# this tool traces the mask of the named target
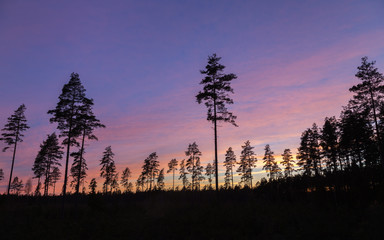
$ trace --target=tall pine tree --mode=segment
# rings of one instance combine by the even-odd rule
[[[376,134],[378,148],[380,156],[382,166],[384,167],[384,163],[383,144],[381,138],[381,131],[379,128],[379,118],[378,114],[380,110],[379,110],[382,100],[384,97],[384,78],[383,74],[379,72],[375,65],[375,61],[369,62],[367,57],[363,57],[361,65],[358,67],[358,71],[355,76],[361,80],[362,82],[348,89],[355,94],[351,100],[352,104],[357,104],[364,108],[369,109],[370,117],[373,121]]]
[[[225,181],[225,185],[227,189],[230,185],[233,189],[234,180],[233,175],[233,169],[236,163],[236,156],[233,151],[231,147],[226,151],[225,159],[224,164],[225,168],[226,166]]]
[[[0,139],[0,141],[4,141],[8,146],[3,148],[3,152],[4,152],[13,145],[13,154],[11,167],[9,181],[7,190],[7,194],[9,194],[10,190],[13,171],[16,153],[17,145],[18,142],[22,142],[23,141],[22,137],[25,136],[21,133],[23,132],[29,128],[25,115],[26,106],[23,103],[14,113],[11,117],[8,118],[8,122],[7,122],[2,130],[3,131],[2,136]]]
[[[103,153],[103,156],[101,160],[100,159],[101,171],[100,176],[104,178],[105,178],[104,185],[103,183],[103,188],[105,193],[108,193],[108,186],[111,186],[116,177],[116,168],[114,160],[113,161],[114,154],[112,151],[111,146],[108,146]]]
[[[92,100],[85,97],[85,89],[83,86],[77,73],[72,73],[69,82],[63,86],[62,92],[59,97],[59,101],[54,109],[48,111],[48,114],[54,115],[50,119],[51,124],[55,122],[58,124],[57,129],[60,130],[60,137],[64,137],[63,145],[66,145],[66,157],[64,178],[63,191],[63,196],[67,195],[66,194],[66,190],[68,178],[68,168],[70,152],[70,146],[80,146],[76,139],[78,137],[82,134],[81,129],[83,122],[83,112],[86,107],[84,106]]]
[[[293,157],[290,149],[285,149],[282,155],[282,161],[281,163],[284,167],[284,173],[285,177],[291,177],[294,170],[294,166],[295,160],[294,162]]]
[[[236,118],[231,112],[229,112],[226,105],[234,104],[232,99],[231,99],[229,94],[234,92],[230,84],[232,80],[236,79],[237,77],[234,73],[226,74],[222,73],[226,66],[220,64],[219,62],[221,58],[216,56],[216,54],[212,54],[214,55],[208,57],[208,63],[204,70],[199,71],[206,76],[201,80],[200,84],[204,86],[202,91],[199,92],[196,96],[197,101],[200,105],[203,101],[208,109],[207,120],[213,123],[214,127],[215,158],[215,167],[216,189],[218,192],[218,173],[217,132],[217,122],[228,122],[235,126],[238,126],[235,122]]]
[[[77,176],[73,176],[74,180],[78,180],[74,183],[75,185],[75,190],[78,195],[79,191],[79,188],[82,181],[86,174],[87,167],[86,166],[84,156],[85,151],[84,148],[85,140],[86,136],[89,140],[99,140],[93,132],[97,128],[105,128],[105,125],[101,124],[99,120],[95,116],[92,110],[94,104],[92,99],[84,98],[83,105],[80,106],[80,113],[77,119],[78,123],[74,132],[81,132],[81,140],[80,151],[72,153],[75,161],[72,168],[77,167],[77,169],[71,169],[71,174],[77,173]]]
[[[244,146],[242,146],[242,151],[240,157],[239,167],[237,170],[241,176],[241,182],[245,184],[244,185],[252,188],[252,178],[253,180],[252,172],[252,168],[256,167],[257,158],[255,156],[254,150],[253,152],[254,147],[251,147],[249,139],[248,141],[246,141]]]
[[[174,180],[175,176],[175,172],[177,169],[178,163],[176,159],[172,159],[168,164],[168,168],[167,173],[168,173],[172,172],[173,174],[173,190],[175,190],[174,184],[175,180],[174,182],[175,178]]]

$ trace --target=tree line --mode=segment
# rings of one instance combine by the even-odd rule
[[[278,163],[269,144],[265,145],[262,169],[266,172],[269,182],[299,176],[315,177],[340,172],[350,171],[354,169],[384,167],[384,145],[382,141],[384,137],[384,83],[384,77],[375,66],[375,61],[370,62],[364,56],[355,76],[362,81],[348,90],[355,94],[342,111],[338,119],[334,116],[325,118],[323,125],[319,127],[316,123],[302,133],[295,161],[291,149],[285,149],[281,155],[282,162]],[[68,175],[71,179],[70,185],[78,195],[81,185],[82,193],[86,191],[87,164],[85,158],[85,140],[98,140],[93,131],[98,128],[106,128],[93,113],[93,99],[86,96],[84,88],[77,73],[72,73],[69,82],[63,86],[58,102],[55,108],[46,112],[51,115],[50,122],[56,123],[59,134],[51,133],[41,145],[32,167],[34,175],[38,182],[34,195],[48,195],[51,186],[54,190],[58,180],[62,177],[61,164],[65,149],[64,180],[61,193],[64,197],[67,193]],[[201,82],[203,89],[196,96],[196,100],[199,104],[204,102],[208,110],[206,119],[214,125],[215,159],[204,167],[200,161],[202,154],[196,142],[189,144],[185,153],[186,159],[179,160],[171,159],[168,164],[168,169],[161,168],[156,151],[152,153],[144,160],[141,173],[135,183],[137,191],[165,190],[165,173],[172,174],[172,190],[197,190],[219,188],[217,143],[217,122],[227,122],[237,127],[236,118],[226,107],[234,102],[229,95],[235,93],[229,83],[238,77],[234,73],[223,74],[224,66],[218,62],[222,59],[214,54],[208,57],[208,64],[201,72],[204,76]],[[231,189],[238,187],[253,188],[261,183],[254,183],[253,171],[258,160],[249,140],[241,146],[242,150],[238,160],[231,146],[227,149],[223,163],[225,169],[223,189]],[[25,115],[26,108],[23,103],[11,116],[2,131],[2,139],[7,145],[3,150],[12,149],[13,153],[7,195],[12,191],[17,194],[24,188],[26,193],[31,193],[32,184],[30,179],[25,184],[17,177],[12,178],[17,146],[23,139],[23,132],[29,128]],[[116,168],[112,148],[108,145],[103,153],[100,163],[100,176],[104,178],[102,189],[104,193],[134,191],[134,183],[130,180],[132,173],[128,167],[123,170],[120,178]],[[90,193],[96,193],[97,185],[96,179],[92,178],[87,187]],[[233,181],[236,173],[240,176],[240,182]],[[0,180],[4,179],[4,171],[0,168]],[[181,183],[181,187],[175,185],[175,176]],[[70,156],[73,160],[68,174]],[[202,187],[203,180],[209,183]],[[267,182],[263,178],[261,182]]]

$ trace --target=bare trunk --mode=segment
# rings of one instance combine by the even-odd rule
[[[9,182],[7,191],[7,195],[9,195],[10,191],[10,189],[12,178],[13,171],[15,158],[16,151],[18,139],[19,131],[19,124],[18,122],[18,126],[17,128],[15,142],[13,154],[11,169],[10,174]]]
[[[76,194],[79,194],[79,190],[81,179],[82,163],[84,147],[85,136],[86,134],[85,129],[84,127],[82,139],[82,143],[80,153],[79,167],[78,180],[76,187]]]
[[[174,187],[174,179],[175,173],[175,169],[173,169],[173,192],[175,190]]]
[[[217,123],[216,114],[217,116],[216,107],[216,99],[214,99],[214,132],[215,150],[215,179],[216,191],[218,191],[218,161],[217,144]]]

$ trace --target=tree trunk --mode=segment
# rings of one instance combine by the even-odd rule
[[[14,165],[15,156],[16,152],[17,145],[19,132],[19,124],[18,122],[18,126],[17,128],[15,142],[13,154],[11,169],[10,174],[9,182],[7,191],[7,195],[9,195],[10,191],[10,189],[12,178],[13,171]]]
[[[173,192],[175,190],[174,187],[174,179],[175,173],[175,169],[173,169]]]
[[[215,179],[216,191],[218,191],[218,161],[217,144],[217,124],[216,113],[217,115],[216,108],[216,99],[214,99],[214,133],[215,151]]]
[[[45,181],[44,190],[44,196],[47,196],[48,195],[48,191],[49,183],[50,182],[49,180],[50,166],[50,165],[49,163],[46,171]],[[47,161],[50,163],[50,159]]]
[[[79,194],[79,190],[81,179],[82,163],[83,153],[84,149],[85,133],[86,135],[85,129],[84,127],[82,139],[82,143],[80,153],[79,168],[78,181],[76,187],[76,194]]]
[[[233,168],[231,165],[231,176],[232,186],[232,190],[233,188]]]

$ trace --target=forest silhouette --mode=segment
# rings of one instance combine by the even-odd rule
[[[4,238],[12,239],[33,238],[47,239],[54,235],[64,239],[105,239],[109,238],[158,239],[313,239],[322,239],[329,236],[335,239],[380,239],[384,234],[381,226],[384,220],[384,76],[367,57],[363,57],[355,75],[361,82],[349,89],[354,95],[342,109],[340,117],[328,116],[320,126],[315,123],[302,132],[296,157],[290,148],[280,153],[282,161],[278,162],[271,145],[266,144],[263,159],[257,159],[251,142],[245,138],[240,156],[236,156],[231,146],[226,152],[225,159],[217,159],[218,137],[217,122],[226,122],[237,127],[236,116],[227,109],[233,103],[231,81],[238,78],[234,73],[225,74],[221,59],[215,54],[208,57],[206,68],[200,71],[203,77],[200,83],[202,90],[196,94],[197,104],[204,103],[207,108],[207,121],[213,125],[215,160],[203,167],[200,158],[202,154],[197,142],[190,143],[185,149],[185,159],[178,160],[174,158],[167,163],[168,169],[160,168],[159,157],[156,152],[150,153],[144,162],[138,179],[132,179],[132,171],[126,166],[120,173],[116,168],[112,146],[106,147],[99,160],[100,176],[105,180],[99,184],[94,177],[86,184],[88,166],[85,157],[85,141],[97,139],[93,130],[107,127],[93,114],[94,100],[88,97],[77,73],[72,73],[69,82],[64,85],[56,107],[48,112],[51,124],[57,124],[58,135],[51,133],[42,143],[31,168],[37,183],[34,188],[30,179],[23,183],[13,166],[17,158],[18,143],[22,142],[23,133],[29,129],[25,115],[26,107],[23,103],[8,119],[0,139],[7,145],[2,151],[13,150],[7,192],[0,196],[1,224]],[[253,171],[260,163],[267,176],[255,182]],[[222,164],[225,169],[223,183],[219,185],[218,167]],[[64,183],[60,193],[56,193],[56,184],[63,177]],[[170,174],[172,181],[168,189],[165,183],[165,174]],[[0,169],[0,180],[4,180],[4,173],[9,169]],[[233,181],[236,173],[242,178],[239,182]],[[68,193],[67,184],[74,190]],[[64,172],[60,169],[63,163]]]

